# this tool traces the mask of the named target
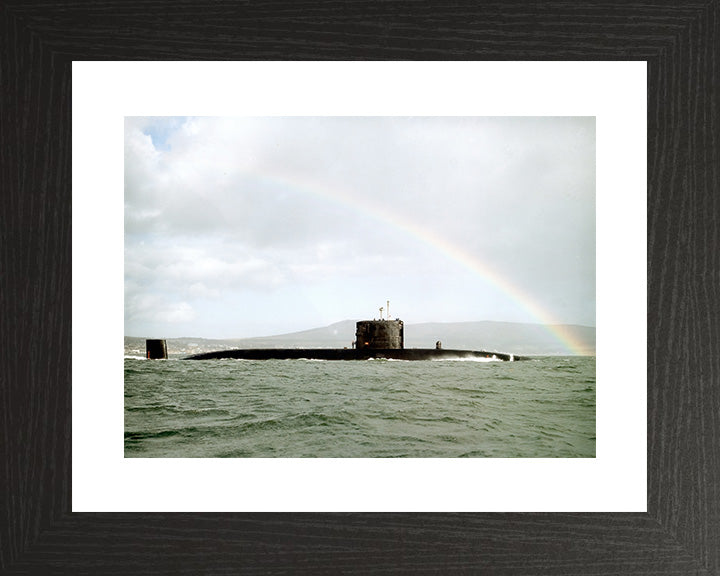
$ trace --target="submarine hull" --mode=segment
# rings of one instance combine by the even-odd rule
[[[521,360],[525,358],[496,352],[443,349],[372,349],[368,348],[354,349],[312,349],[292,348],[290,349],[237,349],[212,352],[193,355],[186,358],[192,360],[231,359],[263,360],[274,359],[307,359],[330,360],[357,360],[380,359],[413,360],[466,359],[493,359],[505,361]]]

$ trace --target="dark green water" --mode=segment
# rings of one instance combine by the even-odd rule
[[[132,457],[497,457],[595,457],[595,357],[544,357],[520,362],[408,361],[210,360],[205,361],[125,359],[125,457]]]

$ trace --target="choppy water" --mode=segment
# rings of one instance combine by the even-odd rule
[[[125,359],[125,457],[595,457],[595,357],[545,357],[527,361],[507,362],[447,361],[413,361],[210,360],[202,361]]]

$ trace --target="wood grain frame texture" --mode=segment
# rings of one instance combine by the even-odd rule
[[[128,0],[70,1],[5,0],[0,6],[0,255],[0,571],[4,574],[286,574],[463,573],[505,575],[707,575],[720,574],[720,316],[718,226],[720,194],[718,1],[460,2],[369,2]],[[71,61],[76,60],[171,60],[647,60],[648,69],[648,513],[289,514],[71,513]]]

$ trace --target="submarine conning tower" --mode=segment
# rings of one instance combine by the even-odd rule
[[[166,340],[162,339],[146,339],[146,357],[149,359],[168,359]]]
[[[393,320],[380,320],[359,321],[356,325],[356,349],[404,349],[404,328],[402,320],[397,319]]]

